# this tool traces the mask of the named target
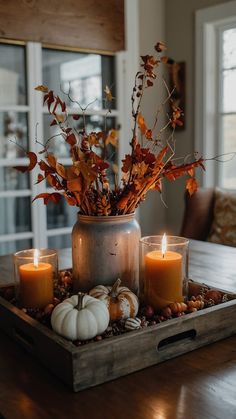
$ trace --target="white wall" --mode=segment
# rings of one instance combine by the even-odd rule
[[[194,151],[194,102],[195,88],[194,84],[195,76],[195,48],[194,44],[195,32],[195,11],[199,9],[206,8],[218,4],[227,2],[227,0],[166,0],[166,41],[168,48],[168,55],[177,61],[184,61],[186,64],[186,103],[185,114],[186,126],[184,130],[177,132],[175,136],[177,141],[178,147],[177,149],[180,156],[185,155]],[[167,187],[167,202],[168,206],[167,215],[167,223],[169,230],[178,235],[182,219],[184,206],[183,199],[185,185],[182,179],[175,182],[169,183]],[[200,152],[203,150],[195,150]]]
[[[165,41],[165,0],[139,0],[139,37],[140,55],[153,54],[154,50],[153,48],[157,41]],[[164,231],[166,216],[166,210],[160,198],[160,194],[156,191],[150,191],[147,196],[146,200],[141,204],[139,213],[140,223],[142,231],[142,235],[158,234]],[[158,102],[160,103],[164,90],[161,81],[153,88],[148,89],[143,103],[142,112],[147,122],[153,123],[156,112]]]

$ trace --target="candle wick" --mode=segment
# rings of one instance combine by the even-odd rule
[[[163,259],[164,259],[165,253],[162,254]]]

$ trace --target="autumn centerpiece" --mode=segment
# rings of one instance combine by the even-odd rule
[[[182,124],[182,111],[175,107],[166,84],[166,98],[157,111],[155,120],[152,127],[148,127],[141,112],[142,99],[145,91],[153,86],[160,65],[165,65],[169,61],[162,55],[165,48],[164,44],[158,42],[155,46],[155,56],[142,56],[140,70],[136,75],[131,99],[133,124],[131,139],[127,139],[131,148],[130,153],[124,156],[121,167],[121,174],[119,178],[117,169],[113,170],[113,176],[108,176],[109,167],[107,150],[111,144],[117,147],[118,133],[115,129],[93,132],[87,132],[85,113],[78,102],[80,115],[71,115],[74,120],[81,118],[83,122],[79,130],[69,124],[68,114],[65,102],[45,86],[39,86],[35,89],[44,93],[44,101],[52,118],[51,125],[56,125],[69,149],[71,158],[71,165],[66,167],[61,164],[55,155],[49,152],[51,137],[43,145],[36,140],[42,147],[38,154],[27,152],[30,162],[28,168],[18,167],[21,171],[31,170],[37,167],[40,171],[37,182],[47,181],[56,192],[39,194],[35,199],[42,198],[46,204],[50,201],[57,203],[61,199],[65,199],[69,205],[78,207],[78,221],[74,226],[72,238],[73,262],[73,272],[76,288],[86,291],[99,284],[110,285],[119,277],[124,285],[128,286],[135,292],[138,288],[138,243],[140,236],[140,229],[134,218],[135,209],[145,198],[148,191],[152,189],[161,192],[163,179],[174,180],[183,175],[188,174],[186,186],[191,194],[198,187],[194,175],[194,169],[199,166],[203,167],[203,158],[186,161],[176,160],[174,135],[175,127]],[[167,102],[171,110],[161,127],[160,116],[165,111]],[[113,100],[111,90],[107,86],[105,91],[107,104]],[[67,96],[71,99],[68,91]]]

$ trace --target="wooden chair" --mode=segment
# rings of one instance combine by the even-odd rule
[[[180,234],[181,236],[193,239],[199,240],[206,241],[210,231],[213,220],[214,198],[214,188],[199,188],[195,194],[190,197],[188,193],[185,194],[185,210],[182,224]]]

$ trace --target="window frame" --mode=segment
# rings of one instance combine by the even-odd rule
[[[222,60],[221,53],[222,49],[221,38],[222,31],[236,25],[236,0],[223,4],[199,10],[196,13],[195,25],[196,29],[195,44],[196,48],[195,57],[195,128],[194,132],[195,136],[195,149],[199,152],[206,158],[211,158],[220,154],[220,144],[222,129],[222,110],[221,106],[222,98],[222,89],[221,64]],[[206,174],[200,176],[200,181],[203,187],[208,187],[220,185],[221,173],[221,164],[216,162],[208,161],[206,164]]]
[[[37,42],[22,42],[0,39],[1,44],[22,45],[25,47],[26,61],[25,69],[26,73],[27,105],[5,106],[0,106],[0,111],[10,111],[23,112],[27,113],[28,131],[28,141],[29,149],[35,152],[39,151],[39,145],[35,143],[36,125],[37,127],[37,138],[44,138],[43,133],[43,118],[44,114],[48,114],[47,108],[42,103],[42,96],[34,91],[35,86],[43,84],[42,49],[50,47]],[[71,233],[72,227],[61,227],[50,229],[47,228],[47,209],[42,200],[38,200],[31,204],[31,231],[0,235],[0,243],[15,241],[26,239],[32,239],[32,244],[34,248],[48,248],[48,238],[62,235],[66,235]],[[115,56],[115,73],[117,85],[117,93],[116,109],[112,110],[111,117],[117,120],[117,123],[122,126],[121,135],[125,135],[124,130],[125,113],[123,113],[125,96],[123,94],[125,91],[124,84],[125,64],[127,56],[125,52],[120,52],[116,54],[108,54]],[[47,188],[44,183],[35,184],[38,171],[36,167],[29,175],[29,189],[25,189],[18,191],[0,191],[0,198],[23,196],[28,196],[32,200],[38,194],[44,192],[52,192],[53,188]],[[0,161],[0,167],[11,167],[17,165],[28,165],[28,158],[6,159],[2,158]],[[104,116],[108,113],[106,109],[96,110],[88,110],[84,113],[87,115],[95,115]],[[60,158],[61,164],[71,164],[70,158]],[[67,52],[70,49],[61,48],[50,46],[53,49]],[[72,114],[77,113],[73,108]],[[120,149],[117,156],[119,160]],[[98,55],[101,52],[97,51]]]

